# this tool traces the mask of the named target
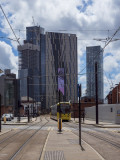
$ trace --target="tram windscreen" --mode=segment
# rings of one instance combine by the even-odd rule
[[[66,113],[70,113],[70,105],[68,104],[60,104],[61,112],[61,113],[65,114]]]

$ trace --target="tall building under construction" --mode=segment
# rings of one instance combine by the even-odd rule
[[[61,101],[68,101],[77,102],[77,38],[75,34],[59,33],[51,32],[47,32],[45,33],[43,28],[35,26],[31,27],[27,27],[26,30],[26,40],[24,40],[24,44],[20,46],[18,46],[19,56],[19,69],[18,73],[20,80],[21,87],[20,88],[20,93],[21,97],[29,97],[33,98],[36,102],[40,102],[41,104],[41,108],[49,110],[49,107],[54,104],[58,102],[59,102],[59,100],[58,93],[60,89],[60,95]]]

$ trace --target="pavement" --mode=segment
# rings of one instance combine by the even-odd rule
[[[17,119],[17,118],[16,116],[13,120],[4,122],[5,121],[2,121],[2,125],[24,125],[28,124],[28,118],[26,117],[21,117],[20,119],[20,123]],[[33,122],[37,121],[36,120],[36,116],[35,118],[31,118],[30,121],[30,123]]]
[[[5,129],[2,128],[0,134],[1,135],[6,133],[12,130],[13,129],[7,129],[3,128]]]
[[[75,134],[68,130],[64,130],[64,127],[63,129],[61,133],[60,134],[57,130],[53,130],[51,126],[51,129],[50,129],[45,143],[43,149],[42,155],[40,160],[103,160],[105,159],[88,144],[84,141],[81,142],[81,146],[79,145],[79,141],[78,136],[75,135]],[[0,135],[5,133],[5,129],[4,132],[2,129],[2,133],[1,131]],[[6,131],[7,132],[10,130]]]
[[[120,124],[116,124],[107,122],[99,121],[99,125],[98,123],[97,125],[95,120],[88,119],[84,119],[84,123],[82,119],[81,118],[81,123],[83,124],[92,125],[97,127],[106,128],[120,128]],[[79,119],[77,118],[76,117],[74,121],[74,118],[72,118],[72,121],[75,123],[79,123]]]
[[[84,141],[82,139],[81,144],[80,146],[79,144],[79,139],[77,135],[76,135],[68,129],[67,131],[63,126],[62,132],[60,134],[57,130],[53,130],[52,126],[49,130],[49,132],[44,146],[41,158],[41,160],[104,160],[104,158],[95,150],[88,144]],[[120,127],[120,125],[109,123],[103,122],[99,122],[98,126],[94,120],[85,119],[84,123],[81,124],[94,125],[97,127],[101,127],[105,128],[109,127],[113,128],[114,127]],[[23,123],[27,123],[27,118],[23,118],[19,124]],[[79,121],[80,120],[76,118],[75,121],[72,117],[72,121],[75,123],[78,123]],[[2,130],[2,132],[0,132],[0,135],[5,133],[6,132],[10,131],[8,130]],[[35,122],[36,118],[32,118],[32,122]]]
[[[71,131],[67,131],[63,130],[62,133],[58,133],[57,131],[51,130],[50,130],[45,144],[43,150],[41,160],[103,160],[105,159],[89,145],[84,141],[81,142],[81,146],[79,145],[79,141],[78,136],[77,136],[73,133]]]
[[[81,144],[80,146],[79,143],[79,137],[69,130],[64,130],[64,126],[61,134],[56,131],[52,130],[50,130],[47,138],[44,147],[42,155],[41,160],[104,160],[104,159],[97,151],[84,141],[82,139]],[[97,127],[108,128],[120,128],[120,124],[116,124],[105,122],[100,122],[97,125],[95,120],[85,119],[84,122],[84,124],[82,120],[82,124],[93,125]],[[74,121],[73,117],[72,120],[75,123],[79,123],[79,119],[77,117]]]

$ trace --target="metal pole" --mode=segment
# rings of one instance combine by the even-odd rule
[[[75,109],[74,111],[74,122],[75,120]]]
[[[118,103],[118,85],[117,87],[117,105]]]
[[[98,121],[98,81],[97,70],[98,66],[97,65],[97,61],[95,64],[95,81],[96,95],[96,124],[100,123]]]
[[[0,133],[1,131],[1,93],[0,95]]]
[[[20,122],[20,101],[18,99],[18,116],[17,114],[18,118],[18,122]]]
[[[30,122],[29,111],[29,77],[27,75],[27,95],[28,107],[28,124]]]
[[[81,95],[81,83],[79,86],[79,143],[81,147],[81,105],[80,101]]]
[[[33,119],[34,117],[34,96],[33,98]]]
[[[60,89],[59,91],[59,132],[61,132],[61,112],[60,99]]]

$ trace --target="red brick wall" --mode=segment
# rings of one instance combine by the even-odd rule
[[[11,106],[1,106],[1,115],[3,115],[5,113],[13,113],[14,115],[13,107]],[[23,105],[20,109],[20,115],[23,116],[24,114],[24,109]]]
[[[78,118],[79,116],[79,103],[73,103],[71,106],[71,117],[74,118]],[[81,117],[83,114],[85,106],[86,107],[90,107],[95,105],[95,102],[81,102]]]
[[[113,89],[107,96],[108,104],[116,104],[117,102],[117,94],[118,94],[118,103],[120,103],[120,92],[119,94],[120,90],[120,82],[119,85],[114,88]],[[118,93],[117,93],[117,89],[118,89]],[[119,88],[117,88],[117,87],[118,87]]]

